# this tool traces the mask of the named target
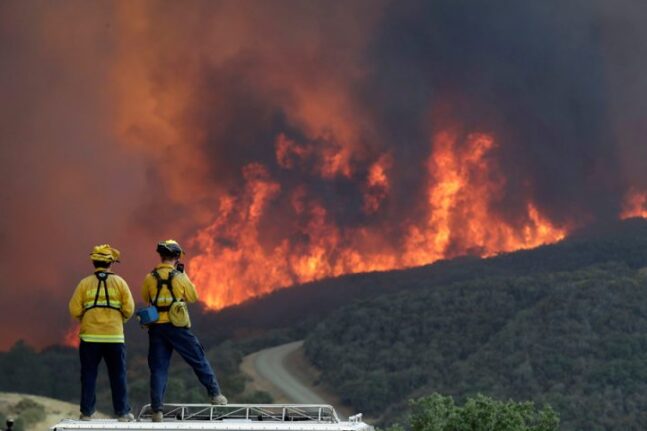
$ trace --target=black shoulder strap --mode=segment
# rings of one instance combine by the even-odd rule
[[[156,269],[150,273],[155,277],[157,284],[157,291],[155,297],[155,299],[151,301],[154,306],[160,311],[167,311],[171,306],[158,306],[158,300],[162,289],[165,285],[170,292],[172,300],[172,303],[177,301],[173,291],[172,284],[173,277],[179,272],[174,269],[170,271],[167,279],[162,279],[161,276]]]
[[[154,270],[150,273],[153,275],[156,280],[157,284],[156,288],[157,290],[156,295],[154,301],[149,295],[149,299],[152,305],[157,306],[157,303],[161,289],[162,285],[162,280],[157,270]]]
[[[107,283],[108,273],[101,271],[95,272],[98,282],[97,289],[93,306],[96,307],[98,301],[100,288],[103,283],[105,297],[107,306],[110,307],[110,303],[109,294],[107,288]]]
[[[107,280],[110,274],[110,273],[102,271],[96,271],[95,274],[98,280],[98,282],[93,305],[86,308],[86,311],[95,308],[109,308],[117,310],[120,310],[120,307],[111,306],[110,301],[107,285]],[[98,302],[99,298],[99,294],[101,290],[102,284],[106,301],[106,305],[99,305]]]

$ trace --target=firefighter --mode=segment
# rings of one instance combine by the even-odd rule
[[[69,303],[69,311],[73,318],[80,319],[80,340],[79,351],[81,366],[81,385],[80,420],[90,420],[95,411],[96,398],[95,393],[98,368],[101,358],[106,362],[111,388],[114,412],[120,422],[128,422],[134,420],[128,400],[126,373],[126,352],[123,325],[134,313],[134,301],[126,281],[111,270],[112,264],[119,261],[120,252],[108,244],[94,246],[90,256],[95,272],[80,281]]]
[[[227,399],[221,392],[216,376],[197,337],[190,330],[190,322],[186,308],[186,303],[193,303],[198,299],[195,287],[185,272],[183,265],[178,261],[185,253],[175,240],[167,240],[158,243],[156,249],[161,261],[151,273],[146,275],[142,288],[142,297],[144,301],[157,309],[159,318],[148,325],[149,341],[148,361],[150,372],[150,389],[152,416],[153,422],[161,422],[163,417],[163,403],[168,377],[168,370],[172,353],[175,349],[192,368],[200,382],[205,388],[212,404],[223,405],[227,404]]]

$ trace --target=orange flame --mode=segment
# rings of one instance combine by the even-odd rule
[[[473,134],[468,136],[463,150],[458,149],[457,137],[449,133],[440,133],[435,138],[434,151],[427,165],[432,179],[428,195],[429,217],[426,226],[410,226],[403,263],[407,266],[420,265],[440,259],[463,254],[473,254],[488,256],[501,252],[535,247],[539,245],[558,241],[565,237],[565,230],[556,228],[541,216],[532,202],[528,203],[525,221],[521,226],[508,223],[496,215],[495,204],[501,199],[506,180],[500,176],[493,162],[486,157],[496,146],[491,136],[483,134]]]
[[[631,189],[628,194],[623,206],[623,210],[621,214],[621,218],[624,219],[636,217],[647,218],[647,192],[640,192],[635,189]]]
[[[80,341],[79,334],[80,336],[80,325],[76,321],[68,330],[65,335],[63,340],[63,344],[69,347],[78,348]]]
[[[493,137],[485,134],[473,134],[462,140],[452,133],[440,133],[433,139],[432,152],[427,164],[429,183],[425,224],[408,224],[406,237],[398,244],[393,244],[379,228],[340,228],[331,221],[326,208],[309,195],[304,187],[297,188],[290,197],[292,217],[298,220],[296,228],[269,246],[263,244],[260,224],[264,211],[281,193],[281,186],[271,178],[266,168],[256,163],[247,165],[243,170],[245,189],[241,195],[226,195],[221,198],[218,215],[211,225],[196,235],[192,246],[200,252],[188,264],[197,285],[203,286],[205,303],[210,307],[218,309],[279,288],[341,274],[400,268],[431,263],[437,260],[465,254],[488,256],[501,252],[533,247],[562,239],[567,231],[551,224],[532,202],[528,202],[521,222],[510,222],[496,209],[502,198],[506,181],[499,173],[497,164],[489,157],[496,148]],[[378,211],[390,192],[389,172],[391,157],[383,154],[370,168],[365,179],[363,210],[369,214]],[[299,146],[281,134],[275,148],[279,165],[288,170],[313,150]],[[286,225],[291,226],[291,220],[286,220]]]
[[[378,211],[383,200],[387,197],[390,186],[389,180],[387,174],[387,170],[391,167],[392,161],[390,156],[386,155],[383,155],[370,167],[366,181],[366,190],[364,197],[363,209],[365,213],[370,214]]]
[[[560,240],[565,235],[564,227],[551,224],[531,196],[521,204],[521,214],[502,214],[506,181],[494,159],[497,146],[493,136],[478,133],[464,137],[448,132],[433,136],[429,159],[420,161],[427,180],[425,198],[415,215],[399,213],[393,204],[396,181],[393,170],[397,154],[387,151],[375,152],[379,142],[373,118],[355,98],[354,84],[367,73],[364,63],[352,60],[370,44],[371,29],[381,21],[381,12],[360,10],[365,19],[352,21],[352,25],[323,27],[318,12],[307,17],[313,25],[302,25],[294,34],[283,31],[290,20],[266,20],[267,13],[275,13],[276,5],[250,9],[224,5],[208,18],[183,8],[173,9],[175,19],[192,27],[167,27],[158,10],[147,3],[125,2],[118,7],[116,55],[118,59],[112,72],[118,108],[115,113],[116,129],[124,144],[151,159],[160,174],[153,179],[172,204],[191,211],[177,220],[179,232],[197,225],[204,226],[189,242],[195,256],[187,264],[207,306],[218,309],[290,285],[348,273],[403,268],[464,254],[484,256]],[[228,94],[227,75],[232,67],[245,85],[245,92],[258,96],[260,122],[266,121],[265,105],[276,109],[303,139],[292,140],[287,132],[274,135],[274,160],[267,164],[247,163],[241,168],[242,187],[232,165],[240,167],[240,158],[229,164],[228,153],[215,151],[228,146],[229,124],[242,124],[250,119],[235,115],[238,93]],[[342,180],[359,184],[358,215],[372,223],[345,225],[337,223],[335,211],[305,184],[285,186],[273,173],[276,168],[305,176],[316,176],[318,182]],[[332,37],[340,47],[330,59],[326,47]],[[331,9],[340,18],[351,16],[346,5]],[[209,22],[209,31],[192,29],[198,22]],[[266,133],[276,129],[250,124]],[[160,27],[168,37],[159,39]],[[195,45],[196,34],[204,43]],[[313,61],[293,61],[297,58],[307,58]],[[285,8],[288,17],[294,8]]]

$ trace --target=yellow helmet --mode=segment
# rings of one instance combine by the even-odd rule
[[[169,239],[164,241],[158,242],[156,250],[158,254],[165,255],[181,258],[185,254],[183,249],[181,247],[178,242],[172,239]]]
[[[90,257],[92,261],[106,262],[106,263],[119,262],[120,254],[119,250],[112,247],[108,244],[102,244],[100,245],[94,246],[92,252],[90,253]]]

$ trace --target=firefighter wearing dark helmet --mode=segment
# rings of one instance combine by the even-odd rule
[[[114,273],[111,269],[112,263],[119,262],[120,252],[108,244],[94,246],[89,256],[96,271],[80,281],[69,303],[69,311],[72,316],[80,320],[80,338],[79,353],[81,365],[81,420],[90,420],[95,411],[96,398],[95,393],[99,362],[103,359],[108,369],[114,412],[120,421],[133,421],[134,417],[130,412],[127,390],[126,369],[126,351],[124,340],[123,324],[132,316],[134,309],[134,302],[128,286],[124,279]]]
[[[153,421],[158,422],[162,421],[163,415],[162,410],[171,356],[174,349],[190,365],[201,383],[206,389],[212,404],[227,404],[227,399],[221,392],[214,372],[206,357],[200,342],[190,330],[190,322],[186,313],[186,318],[181,318],[182,310],[186,311],[185,303],[193,303],[198,299],[195,287],[178,262],[185,253],[175,240],[167,240],[158,243],[156,250],[161,260],[154,270],[146,276],[142,289],[142,299],[158,309],[159,319],[148,326],[149,340],[149,349],[148,360],[150,372],[150,389],[152,416]],[[175,311],[180,317],[174,316]]]

